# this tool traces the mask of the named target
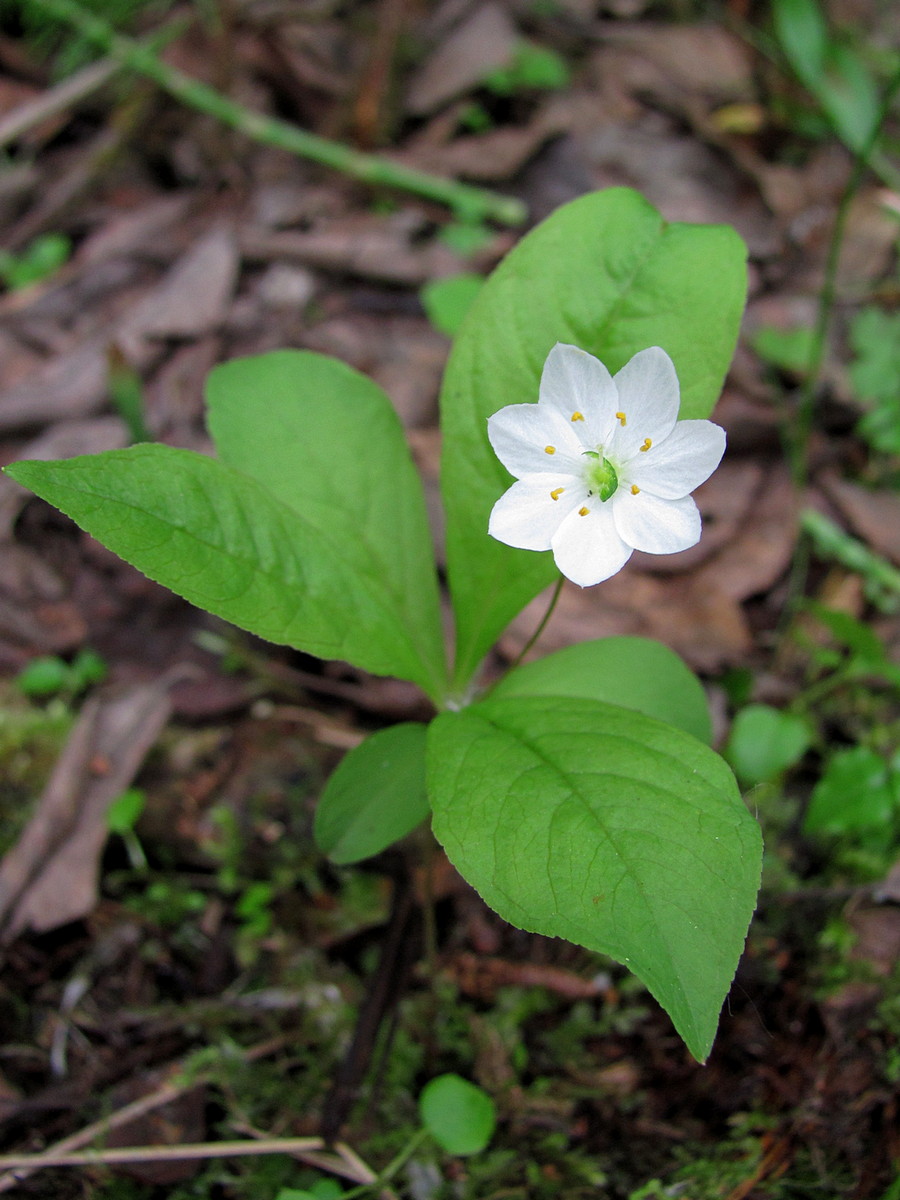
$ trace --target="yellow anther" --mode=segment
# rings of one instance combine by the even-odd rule
[[[544,449],[546,454],[551,455],[555,454],[556,448],[551,445],[547,445]]]
[[[579,411],[575,411],[572,415],[571,420],[573,422],[580,421],[584,420],[583,414]]]
[[[626,425],[626,414],[623,412],[617,412],[615,415],[618,420],[619,420],[621,425],[624,426]]]
[[[552,500],[557,501],[560,495],[564,492],[565,488],[563,487],[559,487],[551,491],[550,495]]]
[[[632,495],[637,495],[641,492],[637,485],[633,484],[630,489]]]
[[[652,441],[649,437],[645,439],[643,444],[640,448],[641,451],[646,452],[652,447]]]
[[[578,511],[578,515],[583,516],[581,517],[588,515],[590,511],[586,506],[582,506]]]

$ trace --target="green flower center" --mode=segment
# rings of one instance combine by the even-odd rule
[[[585,450],[584,455],[593,460],[587,470],[585,479],[590,493],[598,495],[602,503],[611,498],[618,488],[618,476],[615,468],[612,463],[598,452]]]

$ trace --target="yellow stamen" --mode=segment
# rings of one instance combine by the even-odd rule
[[[546,454],[551,455],[555,454],[556,449],[553,445],[549,445],[544,448]]]
[[[584,420],[583,414],[579,411],[575,411],[572,415],[571,420],[573,422],[580,421]]]
[[[565,488],[563,487],[559,487],[550,492],[551,500],[557,501],[560,495],[564,492]]]
[[[640,448],[641,451],[646,452],[651,448],[652,444],[652,440],[649,438],[645,438],[643,445]]]
[[[590,511],[588,507],[582,506],[578,511],[578,515],[583,516],[581,517],[588,515]]]
[[[617,412],[615,415],[618,420],[619,420],[621,425],[624,426],[626,425],[626,414],[623,412]]]
[[[641,492],[638,486],[633,484],[630,489],[632,495],[637,495]]]

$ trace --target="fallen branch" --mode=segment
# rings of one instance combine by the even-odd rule
[[[43,12],[76,28],[82,36],[102,49],[108,57],[154,81],[163,90],[187,106],[211,116],[255,140],[333,168],[366,184],[404,190],[449,207],[458,217],[469,221],[492,220],[508,225],[521,224],[528,213],[520,200],[409,168],[380,156],[361,152],[304,130],[283,120],[251,112],[209,86],[166,64],[149,47],[115,32],[109,24],[83,8],[76,0],[29,0]]]

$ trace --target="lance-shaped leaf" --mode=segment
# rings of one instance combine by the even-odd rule
[[[555,342],[573,343],[599,358],[612,373],[618,370],[638,351],[657,344],[672,357],[681,384],[681,418],[706,418],[718,396],[735,344],[746,292],[746,250],[739,236],[730,227],[669,224],[639,194],[627,189],[611,189],[581,198],[559,209],[523,239],[483,285],[459,332],[445,376],[441,399],[443,440],[442,489],[447,519],[447,559],[457,627],[456,687],[463,691],[482,657],[511,618],[555,576],[551,555],[513,549],[485,536],[492,506],[512,480],[491,449],[487,436],[487,417],[508,404],[537,402],[541,368]]]
[[[706,1059],[752,915],[760,875],[761,837],[723,760],[692,737],[641,714],[591,700],[521,696],[484,702],[436,719],[429,732],[428,768],[434,832],[459,871],[503,918],[524,929],[564,938],[616,958],[640,977],[668,1013],[693,1055]]]
[[[57,462],[21,462],[6,470],[12,477],[66,513],[94,537],[149,576],[200,607],[270,641],[290,645],[324,658],[343,659],[378,674],[395,674],[428,687],[431,682],[380,578],[373,574],[357,545],[332,539],[284,505],[252,479],[199,454],[158,445],[145,445]]]
[[[402,426],[388,397],[375,382],[334,358],[306,351],[285,350],[230,361],[214,368],[207,381],[207,421],[220,461],[252,477],[331,540],[352,545],[368,579],[376,578],[433,682],[432,694],[446,672],[434,556],[420,477],[411,457]]]
[[[23,462],[6,469],[11,476],[59,508],[116,553],[188,600],[262,637],[327,658],[340,658],[370,671],[414,680],[433,696],[441,696],[445,671],[438,613],[437,586],[421,488],[398,421],[385,395],[375,384],[333,360],[298,352],[283,352],[228,364],[214,375],[212,429],[223,453],[218,460],[156,444],[58,462]]]

